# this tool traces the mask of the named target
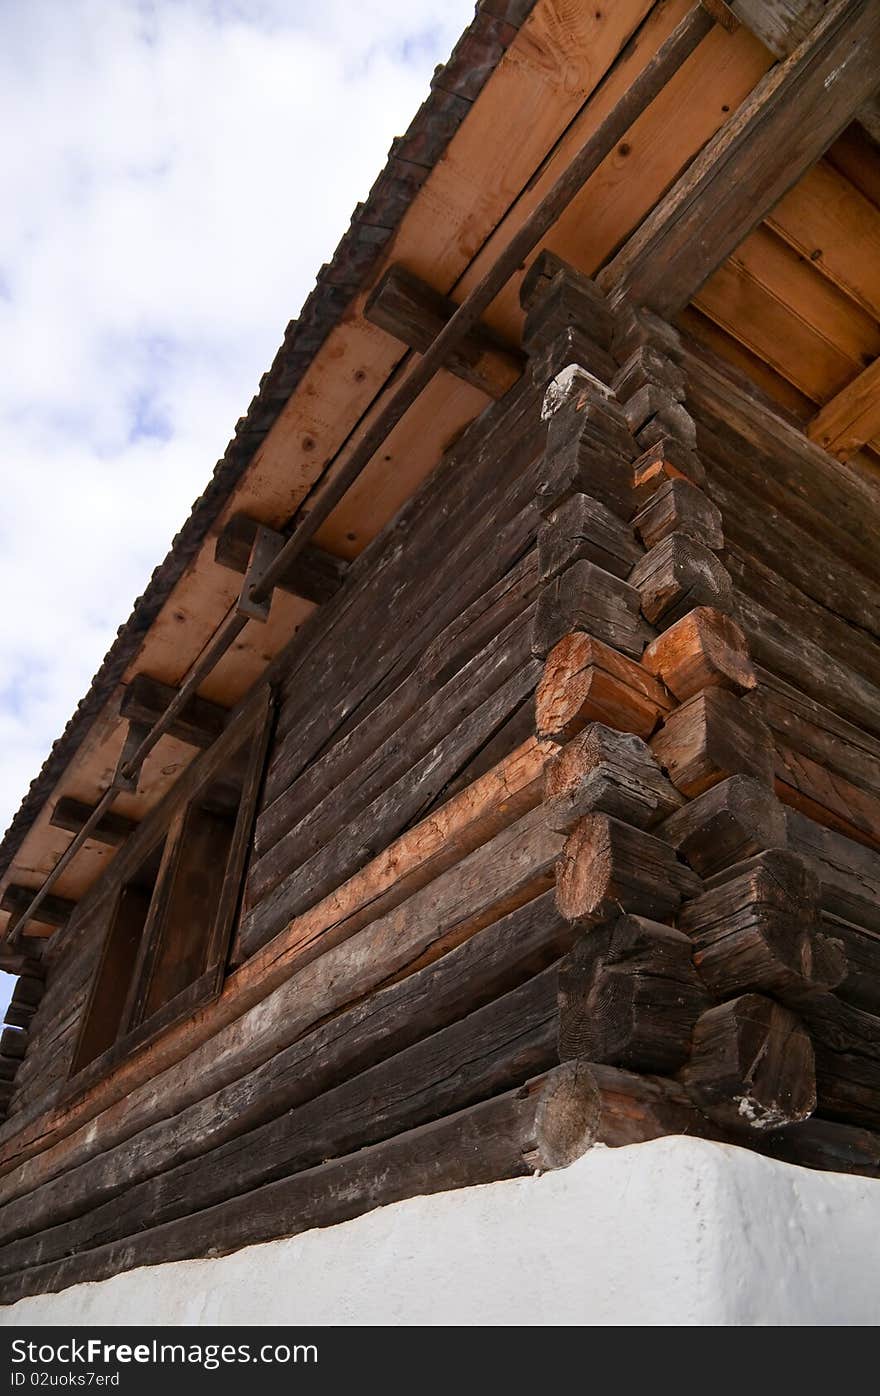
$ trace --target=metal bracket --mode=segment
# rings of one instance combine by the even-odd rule
[[[128,728],[110,788],[127,793],[137,793],[141,772],[141,765],[131,774],[124,774],[124,770],[150,730],[149,724],[129,719]]]
[[[268,620],[273,592],[265,600],[255,601],[251,594],[283,546],[286,540],[283,535],[262,524],[257,529],[252,546],[248,565],[236,607],[237,613],[253,620],[264,622]]]

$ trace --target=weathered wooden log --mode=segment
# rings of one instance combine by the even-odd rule
[[[45,985],[42,978],[22,975],[17,980],[6,1013],[5,1021],[8,1024],[22,1028],[27,1027],[35,1013],[42,999]]]
[[[817,877],[805,859],[784,849],[765,852],[710,877],[702,894],[682,907],[678,924],[693,940],[695,966],[710,992],[719,999],[748,991],[769,992],[786,999],[836,985],[845,976],[843,954],[817,953],[816,939],[819,920],[819,887]]]
[[[539,666],[528,664],[487,698],[464,721],[385,788],[378,791],[366,808],[360,809],[354,800],[351,822],[334,821],[332,809],[321,811],[323,818],[308,822],[308,841],[302,839],[302,830],[291,831],[263,861],[269,882],[253,893],[255,901],[241,922],[238,942],[245,957],[370,862],[378,850],[389,845],[421,812],[446,781],[536,686]]]
[[[708,998],[693,966],[689,937],[670,927],[635,916],[619,916],[607,924],[595,927],[582,937],[559,966],[559,1059],[577,1058],[651,1072],[672,1073],[689,1059],[694,1022],[708,1006]]]
[[[816,1081],[814,1057],[810,1037],[796,1016],[787,1008],[761,995],[747,994],[707,1010],[695,1024],[692,1057],[681,1076],[689,1095],[703,1112],[725,1128],[761,1132],[774,1130],[807,1118],[816,1107]]]
[[[566,1062],[523,1086],[340,1159],[323,1164],[128,1238],[7,1277],[0,1285],[0,1301],[8,1304],[29,1293],[53,1292],[74,1283],[103,1278],[137,1266],[224,1253],[254,1243],[344,1221],[376,1207],[408,1197],[541,1172],[571,1164],[595,1143],[599,1105],[595,1080],[588,1067]]]
[[[768,785],[743,775],[735,775],[718,783],[668,817],[657,831],[701,876],[707,877],[732,864],[739,863],[766,849],[783,847],[788,841],[786,812]]]
[[[736,614],[747,638],[754,662],[799,689],[843,718],[876,736],[880,734],[880,686],[866,677],[854,664],[841,661],[825,647],[813,642],[802,630],[794,616],[784,619],[774,614],[765,604],[745,594],[737,587]]]
[[[630,431],[640,438],[644,429],[658,419],[664,424],[664,431],[658,435],[671,435],[692,448],[696,445],[696,433],[692,418],[683,406],[683,395],[680,389],[671,390],[665,384],[647,382],[623,402],[625,415]],[[660,437],[654,434],[649,441],[650,445]]]
[[[568,828],[586,809],[607,807],[619,812],[620,796],[614,779],[602,772],[579,803],[566,800],[556,816],[557,829],[547,826],[547,811],[537,812],[500,834],[451,869],[367,926],[359,912],[348,926],[346,912],[352,912],[351,896],[342,906],[333,896],[324,907],[295,920],[271,945],[243,964],[230,978],[221,999],[123,1064],[111,1078],[97,1082],[85,1098],[40,1116],[40,1137],[34,1139],[31,1130],[18,1130],[10,1160],[14,1165],[52,1143],[64,1154],[64,1136],[82,1127],[88,1148],[88,1121],[102,1110],[101,1136],[106,1142],[118,1128],[127,1135],[162,1115],[170,1092],[181,1107],[245,1073],[291,1041],[323,1015],[356,1001],[390,976],[414,969],[552,884],[554,866]],[[436,933],[421,941],[425,915],[434,922]],[[250,1011],[258,1004],[259,1032],[253,1032]],[[317,958],[321,966],[316,981],[309,962]],[[371,950],[365,942],[375,934],[379,938]],[[362,988],[353,987],[365,975]]]
[[[663,621],[664,628],[672,624],[696,606],[710,606],[726,611],[732,608],[732,587],[729,574],[712,551],[686,534],[675,532],[666,537],[646,554],[630,573],[629,582],[640,594],[642,612],[651,623]]]
[[[495,1001],[322,1094],[172,1168],[125,1189],[113,1199],[78,1218],[5,1245],[0,1256],[1,1274],[104,1244],[195,1211],[398,1134],[519,1085],[554,1065],[557,1059],[557,969],[546,970]]]
[[[587,560],[575,563],[542,589],[537,605],[532,638],[532,653],[543,659],[565,635],[573,631],[583,631],[627,655],[638,659],[651,635],[639,612],[639,592],[624,581],[604,571]]]
[[[281,590],[320,605],[325,603],[335,595],[344,581],[349,565],[345,560],[334,556],[314,544],[307,546],[276,584]],[[243,576],[247,572],[255,539],[260,522],[244,513],[235,513],[225,524],[217,536],[214,557],[218,564]]]
[[[0,1032],[0,1056],[19,1061],[23,1059],[28,1043],[28,1035],[25,1031],[9,1027]]]
[[[638,664],[584,632],[574,632],[564,636],[550,649],[536,694],[535,707],[536,726],[540,736],[558,741],[568,741],[590,722],[597,721],[622,731],[630,731],[642,737],[650,737],[662,716],[671,712],[672,704],[664,689]]]
[[[880,1177],[880,1136],[865,1129],[819,1118],[814,1116],[806,1121],[781,1128],[768,1135],[757,1144],[761,1152],[786,1162],[823,1171],[838,1171],[870,1177]]]
[[[633,519],[633,526],[647,549],[651,549],[675,532],[686,534],[716,552],[724,547],[721,512],[703,491],[683,477],[665,480]]]
[[[751,489],[727,471],[713,457],[708,466],[707,490],[723,512],[726,536],[748,568],[754,558],[808,598],[876,637],[880,632],[880,602],[876,594],[876,587],[839,547],[834,547],[791,517],[789,512],[757,499]],[[772,594],[766,599],[772,610],[776,599]],[[748,589],[754,592],[755,585],[753,581]]]
[[[456,302],[432,287],[400,264],[393,264],[385,273],[369,295],[363,311],[364,318],[422,354],[458,308]],[[444,369],[493,398],[500,398],[519,378],[525,366],[525,356],[504,342],[484,325],[477,325],[444,361]]]
[[[755,688],[757,681],[749,655],[747,642],[741,629],[729,616],[710,607],[701,606],[694,609],[665,631],[647,647],[642,658],[643,665],[665,685],[681,704],[711,686],[727,688],[736,693],[744,693]]]
[[[612,338],[612,353],[619,364],[623,366],[638,349],[645,347],[652,348],[677,364],[681,360],[683,351],[682,338],[678,330],[667,321],[640,306],[634,305],[628,300],[623,300],[614,305],[614,330]]]
[[[815,1052],[818,1108],[823,1115],[872,1129],[880,1128],[880,1017],[844,1002],[834,993],[814,993],[805,997],[796,1009],[811,1034]]]
[[[540,584],[536,553],[531,548],[496,582],[428,639],[402,673],[396,665],[381,685],[353,709],[352,714],[331,733],[328,742],[312,761],[303,764],[297,750],[299,731],[294,712],[284,703],[266,781],[265,808],[257,823],[256,848],[260,854],[275,840],[278,828],[287,829],[310,812],[316,804],[354,772],[408,721],[413,721],[428,703],[440,704],[439,690],[451,683],[468,664],[476,664],[471,674],[487,665],[486,651],[505,643],[498,638],[507,630],[512,637],[518,620],[534,601]]]
[[[835,987],[835,994],[844,1001],[873,1014],[880,1014],[880,935],[845,919],[823,911],[821,915],[822,934],[842,947],[846,965],[845,977]]]
[[[823,765],[777,741],[774,750],[775,787],[780,799],[786,804],[806,814],[818,823],[841,832],[853,840],[880,850],[880,800],[834,772],[829,772]]]
[[[870,794],[880,797],[880,741],[760,666],[756,671],[758,686],[749,696],[747,706],[759,714],[782,745],[809,758]]]
[[[696,423],[688,410],[667,391],[654,387],[646,397],[644,408],[650,415],[636,432],[636,438],[643,451],[660,442],[670,438],[679,442],[692,451],[697,445]]]
[[[599,779],[615,785],[618,799],[614,809],[605,801],[595,806],[638,827],[651,827],[681,805],[682,798],[661,771],[645,743],[632,734],[625,734],[597,723],[592,723],[551,757],[545,769],[544,784],[545,796],[550,802],[567,795],[583,800],[583,788],[590,779]]]
[[[628,427],[625,412],[607,387],[592,374],[573,364],[557,378],[555,388],[558,404],[549,421],[545,453],[550,458],[557,454],[567,454],[573,447],[580,445],[616,454],[624,461],[631,462],[639,453],[637,444]],[[545,404],[545,412],[553,403],[553,393]]]
[[[715,687],[698,693],[670,714],[651,741],[652,750],[673,783],[682,793],[693,798],[728,777],[737,774],[749,775],[769,786],[773,778],[773,751],[771,738],[766,726],[729,691]]]
[[[613,381],[612,387],[620,403],[627,404],[640,391],[652,385],[663,387],[675,400],[684,401],[686,393],[686,377],[680,365],[653,343],[638,345],[624,362]]]
[[[601,398],[598,390],[577,392],[587,375],[565,377],[555,388],[559,404],[550,416],[542,470],[536,494],[539,506],[545,515],[571,495],[579,492],[599,500],[624,522],[629,520],[635,508],[633,471],[630,462],[638,450],[622,423],[610,411],[612,404]],[[578,375],[581,371],[574,365],[569,374]]]
[[[254,1069],[213,1093],[111,1146],[113,1128],[92,1130],[93,1146],[107,1145],[102,1151],[83,1158],[84,1138],[67,1140],[52,1162],[57,1175],[39,1185],[47,1160],[41,1159],[20,1178],[20,1194],[5,1201],[0,1214],[0,1243],[81,1215],[145,1179],[190,1160],[310,1100],[482,1008],[495,997],[508,994],[532,975],[541,973],[569,948],[579,931],[556,911],[553,891],[549,891],[486,928],[413,975],[376,992],[362,1002],[312,1029]],[[4,1193],[10,1193],[10,1180],[4,1180]]]
[[[758,559],[729,540],[725,552],[725,563],[733,579],[738,598],[737,607],[746,615],[750,607],[755,607],[755,626],[761,626],[766,615],[768,625],[776,628],[769,638],[770,651],[783,654],[778,638],[788,629],[817,649],[826,651],[835,664],[862,676],[876,688],[880,683],[880,646],[873,643],[862,627],[855,625],[837,610],[831,610],[788,581],[771,563],[773,554]],[[807,686],[798,680],[794,691],[808,691]],[[834,684],[836,677],[832,672],[825,680]],[[768,674],[778,666],[766,666]]]
[[[534,694],[527,694],[524,700],[496,729],[492,735],[448,781],[423,811],[420,823],[428,820],[431,815],[443,809],[470,786],[478,783],[495,768],[514,758],[518,751],[533,746],[550,754],[556,747],[556,743],[539,741],[535,735]]]
[[[542,390],[530,383],[517,387],[509,400],[484,415],[448,453],[427,484],[353,564],[348,586],[317,612],[273,664],[274,677],[283,682],[278,727],[280,740],[265,783],[269,801],[292,783],[318,754],[327,750],[347,724],[359,722],[398,685],[430,644],[515,566],[536,535],[539,520],[534,503],[539,460],[546,431],[538,414]],[[494,507],[488,514],[479,504],[491,495]],[[437,528],[437,510],[442,509],[444,528]],[[370,664],[363,664],[365,643],[369,646]],[[467,470],[458,468],[466,457]]]
[[[262,901],[281,883],[289,889],[294,872],[299,878],[289,909],[291,915],[344,881],[364,859],[351,856],[369,839],[375,852],[394,839],[536,686],[541,671],[529,655],[530,612],[511,624],[432,692],[409,716],[398,708],[399,722],[384,739],[368,745],[364,732],[351,742],[363,759],[348,773],[348,762],[329,754],[314,779],[304,778],[272,803],[258,821],[258,856],[249,873],[247,899],[249,908]],[[312,803],[304,808],[303,796],[313,791]]]
[[[582,493],[576,493],[549,511],[538,535],[538,552],[542,579],[549,580],[577,560],[586,559],[606,571],[625,579],[644,552],[633,536],[632,529],[600,501]]]
[[[575,366],[578,374],[586,373],[608,393],[609,398],[613,396],[609,385],[616,371],[616,365],[612,357],[596,343],[582,327],[573,323],[565,323],[551,336],[545,346],[530,352],[526,376],[532,384],[543,389],[542,415],[544,419],[553,413],[560,400],[560,379],[563,399],[567,396],[569,379],[568,370]]]
[[[785,815],[788,843],[792,848],[810,859],[819,876],[821,904],[824,910],[874,932],[880,932],[880,853],[856,843],[852,839],[816,824],[813,820],[790,809]]]
[[[132,1060],[112,1079],[98,1083],[91,1097],[63,1114],[50,1138],[69,1167],[62,1135],[81,1123],[84,1150],[93,1152],[97,1138],[105,1147],[166,1116],[169,1097],[180,1110],[259,1066],[325,1017],[352,1006],[382,984],[413,973],[553,885],[555,868],[569,829],[588,810],[601,806],[606,795],[615,808],[615,782],[602,773],[575,795],[535,809],[393,909],[350,935],[345,927],[302,919],[252,967],[248,962],[228,982],[226,998]],[[23,1171],[28,1186],[34,1185],[36,1161],[29,1161]],[[104,1106],[99,1133],[86,1124]]]
[[[522,342],[530,353],[540,350],[566,325],[576,325],[605,352],[610,348],[614,325],[612,313],[605,297],[590,279],[550,252],[542,251],[534,260],[521,284],[520,301],[527,313]]]
[[[658,490],[668,481],[679,479],[687,481],[699,489],[706,484],[706,474],[698,455],[673,439],[666,437],[642,453],[632,465],[633,487],[637,511],[644,509]]]
[[[766,501],[803,525],[812,536],[829,541],[834,553],[844,553],[868,576],[880,581],[880,566],[876,544],[876,491],[867,475],[851,470],[847,475],[847,489],[841,490],[841,469],[807,439],[800,424],[792,423],[754,389],[754,384],[736,375],[694,343],[684,344],[682,362],[688,377],[688,398],[701,423],[701,451],[709,466],[717,460],[733,477],[741,481],[756,500]]]
[[[678,862],[668,844],[605,814],[591,814],[580,820],[567,840],[557,870],[557,904],[562,914],[572,920],[597,923],[608,919],[621,910],[660,921],[671,918],[685,896],[694,896],[701,888],[700,878]]]

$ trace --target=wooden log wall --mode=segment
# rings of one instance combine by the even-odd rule
[[[36,1012],[0,1146],[0,1301],[103,1277],[135,1265],[204,1255],[338,1221],[400,1197],[565,1166],[596,1142],[617,1146],[680,1131],[746,1145],[796,1163],[880,1175],[880,827],[871,818],[878,754],[868,713],[878,657],[870,627],[878,580],[867,542],[880,517],[832,500],[832,466],[724,373],[694,357],[671,326],[623,304],[613,311],[590,281],[545,258],[525,282],[527,370],[452,449],[440,470],[351,571],[289,656],[233,965],[222,996],[78,1095],[64,1085],[77,1023],[97,952],[90,931],[106,888],[81,906]],[[790,517],[797,546],[775,542]],[[842,554],[842,531],[854,534],[856,551]],[[841,587],[828,558],[851,570]]]

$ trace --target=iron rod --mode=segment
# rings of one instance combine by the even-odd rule
[[[465,298],[360,441],[339,473],[330,479],[313,506],[251,590],[254,601],[264,600],[314,535],[451,353],[475,326],[478,320],[587,180],[715,24],[713,18],[698,4],[679,24],[579,152],[475,288]]]

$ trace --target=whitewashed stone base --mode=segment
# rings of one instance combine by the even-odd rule
[[[230,1324],[439,1325],[862,1325],[880,1322],[880,1181],[800,1169],[739,1149],[681,1136],[623,1149],[596,1148],[567,1171],[404,1201],[335,1227],[239,1251],[229,1257],[139,1269],[100,1283],[75,1286],[59,1294],[30,1298],[0,1312],[2,1325]]]

